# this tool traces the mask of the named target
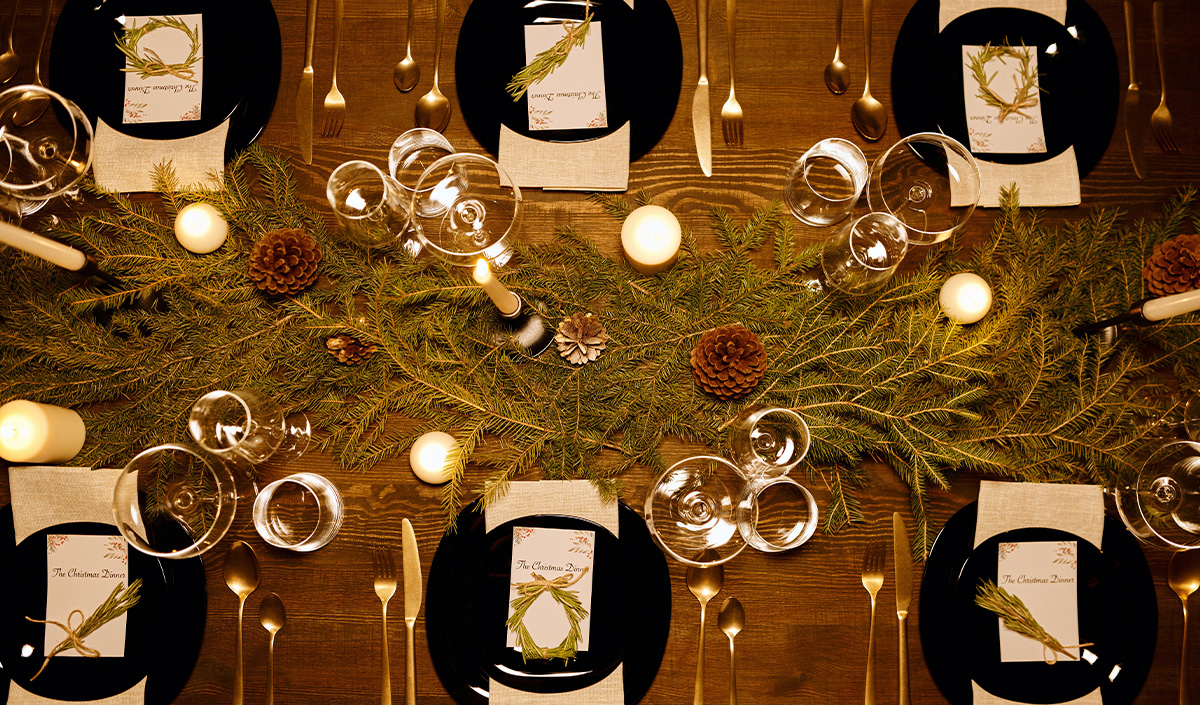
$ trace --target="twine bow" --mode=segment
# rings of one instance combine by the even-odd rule
[[[68,616],[67,625],[53,620],[39,620],[26,616],[27,620],[35,623],[46,624],[51,624],[60,628],[67,633],[67,637],[54,648],[44,661],[38,671],[30,680],[35,680],[49,663],[54,654],[69,648],[73,648],[83,656],[95,658],[101,656],[100,651],[84,644],[83,639],[78,633],[86,621],[86,616],[80,609],[75,609]],[[70,628],[71,620],[77,613],[80,617],[80,625]]]
[[[540,594],[552,588],[564,589],[578,582],[589,571],[586,567],[575,578],[571,572],[553,579],[548,579],[536,573],[530,572],[534,579],[523,583],[512,583],[520,595]]]

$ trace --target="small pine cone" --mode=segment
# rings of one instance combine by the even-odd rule
[[[333,355],[339,362],[351,365],[359,364],[372,356],[377,350],[377,346],[372,343],[368,343],[348,334],[340,334],[328,338],[325,345],[328,352]]]
[[[767,358],[764,346],[757,335],[740,324],[732,324],[709,330],[703,334],[691,354],[691,364],[696,385],[723,400],[737,399],[749,393],[762,380],[767,368]]]
[[[576,313],[560,323],[555,339],[560,355],[573,364],[581,365],[596,359],[610,338],[607,334],[604,327],[596,316],[590,313]]]
[[[1156,296],[1164,296],[1200,288],[1200,234],[1184,234],[1155,245],[1151,255],[1143,266],[1142,274],[1151,293]]]
[[[289,228],[270,232],[257,242],[250,253],[250,275],[259,289],[275,295],[293,295],[310,286],[318,278],[318,268],[322,255],[317,242],[312,236],[300,229]]]

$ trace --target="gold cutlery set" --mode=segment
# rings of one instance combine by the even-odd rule
[[[722,589],[724,576],[722,563],[711,565],[689,567],[686,580],[688,588],[700,603],[700,632],[698,642],[697,670],[694,691],[694,705],[704,705],[704,641],[707,603]],[[731,596],[722,603],[718,617],[718,627],[729,639],[730,658],[729,677],[729,705],[736,705],[736,656],[734,638],[745,628],[745,612],[739,600]],[[710,560],[712,556],[701,555],[700,560]],[[713,554],[710,548],[707,553]]]
[[[912,549],[905,524],[898,512],[893,514],[893,550],[896,588],[895,592],[896,612],[899,623],[899,705],[910,705],[910,691],[908,675],[907,618],[912,599],[913,583]],[[876,598],[884,583],[884,544],[876,540],[869,545],[864,555],[862,574],[862,582],[871,599],[871,614],[869,630],[864,700],[865,705],[875,705],[875,618]]]
[[[1140,91],[1136,76],[1133,0],[1125,0],[1124,5],[1130,78],[1123,105],[1123,118],[1126,137],[1131,159],[1136,175],[1140,178],[1145,179],[1144,145],[1145,123],[1139,118]],[[1172,135],[1173,120],[1166,103],[1164,46],[1164,12],[1162,0],[1156,0],[1153,4],[1153,17],[1156,52],[1160,78],[1160,102],[1151,115],[1149,126],[1156,141],[1162,151],[1169,153],[1179,152],[1179,148]]]
[[[415,624],[422,602],[422,580],[420,560],[414,532],[410,520],[404,519],[402,523],[402,549],[404,584],[404,619],[406,627],[406,705],[415,705],[416,697],[415,662],[414,658],[415,644]],[[390,662],[388,643],[387,610],[388,604],[397,590],[398,585],[391,548],[386,546],[377,546],[371,549],[375,574],[374,589],[382,604],[382,670],[381,705],[392,705],[391,691]]]
[[[704,175],[711,178],[712,172],[711,118],[709,99],[709,82],[707,74],[708,44],[708,0],[697,0],[699,55],[699,77],[693,98],[692,115],[693,129],[698,158]],[[744,113],[736,98],[734,84],[735,30],[736,0],[727,0],[726,11],[730,76],[730,92],[721,112],[723,137],[728,147],[743,147],[743,127]]]

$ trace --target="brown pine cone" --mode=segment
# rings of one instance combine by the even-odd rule
[[[259,289],[275,295],[293,295],[310,286],[318,278],[318,265],[323,257],[315,239],[303,230],[291,228],[268,232],[251,250],[249,274]]]
[[[328,338],[326,342],[326,348],[328,352],[336,357],[339,362],[351,365],[359,364],[372,356],[377,350],[377,346],[372,343],[365,342],[349,334],[340,334]]]
[[[555,338],[560,355],[573,364],[581,365],[596,359],[610,338],[606,333],[604,327],[596,316],[590,313],[577,313],[560,322]]]
[[[740,324],[733,324],[715,328],[704,333],[691,353],[691,364],[696,385],[723,400],[736,399],[746,395],[762,380],[767,368],[767,358],[765,349],[757,335]]]
[[[1155,245],[1151,255],[1143,266],[1142,274],[1151,293],[1157,296],[1164,296],[1200,288],[1200,234],[1184,234]]]

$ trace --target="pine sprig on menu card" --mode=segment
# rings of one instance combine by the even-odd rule
[[[612,339],[604,357],[580,369],[551,354],[533,359],[493,343],[489,300],[460,270],[434,259],[362,250],[327,232],[322,218],[300,199],[288,158],[253,146],[229,163],[219,192],[182,190],[165,169],[157,174],[164,197],[128,197],[91,190],[106,206],[81,217],[31,220],[42,233],[95,254],[127,290],[84,288],[66,273],[16,249],[0,248],[0,401],[31,397],[79,410],[90,432],[78,465],[121,467],[138,448],[184,439],[191,402],[205,389],[251,386],[308,415],[323,443],[345,467],[366,470],[398,458],[426,430],[447,430],[462,444],[441,501],[449,525],[470,495],[493,499],[515,478],[590,479],[606,497],[620,496],[622,473],[654,474],[666,467],[659,449],[667,438],[717,451],[725,442],[725,425],[748,404],[767,403],[797,410],[811,427],[812,448],[798,472],[823,489],[825,532],[862,520],[861,490],[875,473],[894,472],[909,486],[917,555],[926,553],[934,537],[925,512],[931,492],[947,488],[960,470],[1029,481],[1083,482],[1112,487],[1129,482],[1156,441],[1156,425],[1181,409],[1180,389],[1200,389],[1200,327],[1194,314],[1128,333],[1116,347],[1071,335],[1073,326],[1121,313],[1146,295],[1139,271],[1153,245],[1194,226],[1195,191],[1186,189],[1164,207],[1162,217],[1121,225],[1119,210],[1098,209],[1077,222],[1051,228],[1037,211],[1020,211],[1015,193],[1005,193],[989,238],[967,254],[956,237],[929,250],[917,270],[894,277],[879,294],[851,299],[823,294],[812,279],[820,247],[800,240],[777,204],[741,217],[716,209],[703,242],[686,227],[679,262],[664,274],[643,277],[596,245],[620,232],[620,215],[648,198],[597,197],[595,208],[613,213],[612,228],[562,228],[550,243],[520,244],[506,284],[545,302],[550,321],[584,310],[600,314]],[[692,381],[688,354],[704,330],[739,321],[761,337],[771,361],[767,375],[752,395],[729,404],[698,391]],[[301,227],[319,241],[324,255],[319,284],[294,297],[264,298],[249,279],[247,253],[265,231]],[[939,309],[938,292],[947,275],[970,270],[990,281],[997,300],[987,318],[969,326],[950,325]],[[224,247],[203,257],[182,250],[172,233],[175,212],[192,201],[212,202],[232,223]],[[324,352],[324,340],[342,332],[374,343],[380,351],[362,366],[346,367]],[[146,291],[162,292],[162,309],[119,308]]]
[[[142,78],[170,75],[196,84],[195,72],[192,68],[200,58],[200,40],[198,27],[190,27],[180,18],[171,16],[156,18],[152,18],[140,27],[134,27],[122,30],[116,34],[118,48],[125,56],[130,66],[121,69],[122,72],[136,73]],[[168,65],[154,50],[146,49],[144,57],[139,48],[140,41],[148,34],[156,29],[172,29],[182,32],[188,38],[190,45],[189,55],[184,61]]]
[[[593,15],[590,6],[590,0],[585,2],[585,15],[582,21],[566,21],[562,23],[564,34],[554,45],[536,55],[534,59],[515,74],[506,87],[506,91],[512,96],[514,102],[519,101],[532,85],[543,80],[565,63],[570,53],[575,47],[584,45]]]
[[[530,574],[534,580],[524,583],[512,583],[517,589],[518,597],[511,601],[512,613],[506,621],[506,628],[516,634],[518,645],[521,649],[523,662],[533,659],[562,659],[565,663],[577,654],[582,634],[580,624],[589,612],[584,608],[575,591],[567,589],[585,576],[589,569],[584,568],[577,577],[569,573],[550,580],[535,572]],[[536,643],[524,623],[529,608],[542,594],[548,594],[563,607],[569,626],[568,633],[556,647],[542,647]]]
[[[127,586],[118,583],[109,596],[90,616],[84,617],[81,610],[75,610],[69,615],[67,625],[51,620],[39,620],[26,616],[27,621],[45,624],[52,624],[61,628],[68,636],[51,649],[38,671],[30,680],[35,680],[44,670],[54,656],[70,648],[75,648],[82,656],[95,657],[101,656],[99,652],[86,646],[83,640],[102,626],[123,614],[138,603],[140,596],[141,579],[136,579]],[[70,620],[76,614],[80,614],[83,622],[77,627],[70,627]]]
[[[1079,644],[1067,647],[1040,625],[1020,598],[1008,592],[993,581],[984,579],[979,583],[975,599],[975,605],[998,615],[1007,629],[1039,642],[1053,654],[1062,654],[1073,660],[1079,660],[1066,649],[1094,645],[1090,643]],[[1053,660],[1047,658],[1048,663],[1058,659],[1055,655]]]
[[[1040,90],[1037,84],[1037,74],[1030,68],[1033,52],[1022,43],[1020,50],[1009,46],[994,46],[989,43],[983,46],[976,55],[969,55],[971,71],[980,91],[976,95],[988,105],[998,109],[1001,122],[1014,113],[1029,118],[1023,110],[1036,106],[1039,101],[1037,95]],[[1019,78],[1014,75],[1015,91],[1012,100],[1006,100],[990,85],[997,73],[988,76],[986,65],[995,58],[1003,62],[1005,58],[1015,59],[1020,65]]]

